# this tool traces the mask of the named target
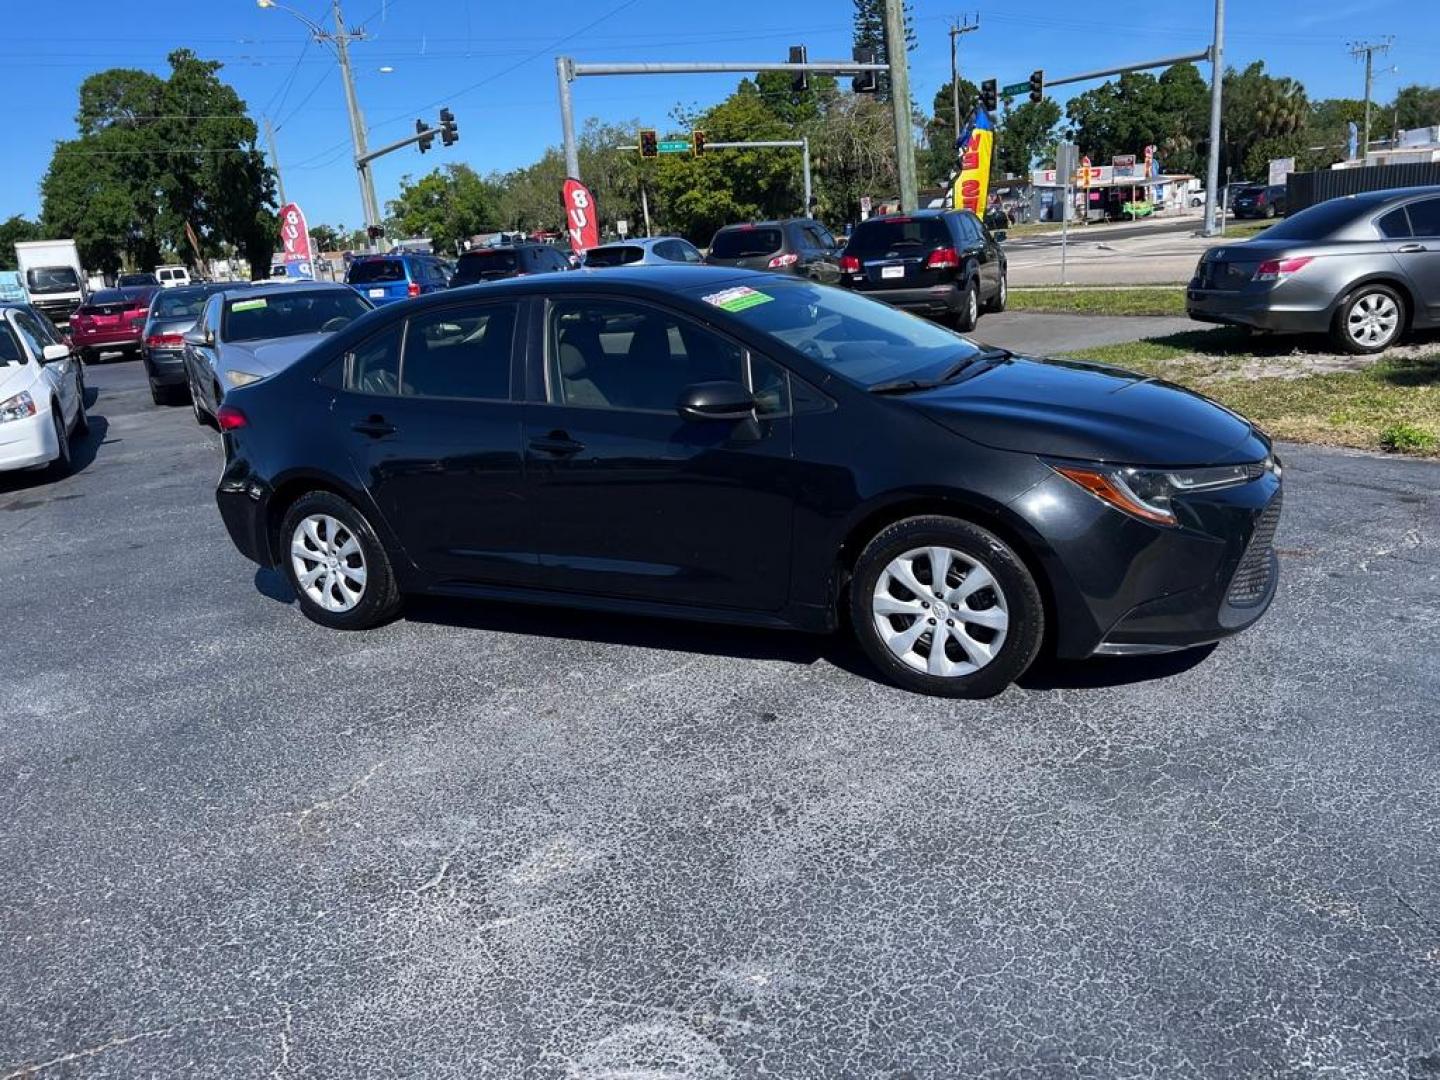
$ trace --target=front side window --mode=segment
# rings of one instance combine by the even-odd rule
[[[1430,198],[1409,204],[1407,208],[1413,236],[1418,237],[1440,237],[1440,198]]]
[[[406,332],[400,379],[401,393],[406,396],[499,400],[509,399],[511,358],[519,305],[512,303],[495,303],[435,311],[411,318]]]
[[[696,381],[745,381],[745,353],[740,347],[689,321],[648,306],[609,300],[571,300],[555,302],[550,309],[547,343],[551,403],[571,406],[635,411],[674,412],[682,391]]]

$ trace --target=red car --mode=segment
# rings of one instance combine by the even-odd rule
[[[96,291],[75,313],[70,320],[70,336],[72,344],[84,362],[94,362],[102,351],[124,350],[138,355],[142,347],[142,333],[151,300],[158,289],[154,287],[128,287]]]

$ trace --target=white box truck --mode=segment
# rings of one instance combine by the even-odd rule
[[[76,244],[73,239],[16,242],[15,249],[19,268],[30,302],[50,317],[56,324],[67,325],[76,309],[87,300],[88,291]]]

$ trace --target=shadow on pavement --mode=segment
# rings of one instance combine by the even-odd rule
[[[1215,651],[1216,645],[1212,644],[1177,652],[1133,657],[1099,657],[1083,660],[1061,660],[1042,654],[1027,672],[1016,684],[1027,690],[1090,689],[1117,686],[1167,678],[1189,670],[1203,662]]]
[[[93,463],[105,438],[109,425],[104,416],[90,415],[88,419],[90,430],[85,436],[72,436],[71,447],[71,464],[69,473],[58,477],[51,467],[35,469],[0,472],[0,494],[18,491],[33,490],[63,483],[67,476],[81,472]]]

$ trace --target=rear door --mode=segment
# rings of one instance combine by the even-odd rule
[[[834,284],[840,280],[840,273],[834,238],[820,224],[813,222],[800,222],[797,231],[803,239],[802,265],[807,276],[826,284]]]
[[[385,327],[348,354],[343,384],[331,410],[337,436],[345,442],[358,474],[412,562],[441,580],[512,585],[533,581],[534,562],[520,451],[520,406],[510,399],[524,300],[474,300],[427,310]]]
[[[1416,315],[1431,323],[1440,322],[1440,197],[1430,197],[1406,204],[1403,208],[1408,218],[1408,236],[1395,236],[1396,229],[1386,227],[1392,220],[1393,211],[1380,219],[1381,231],[1387,234],[1389,248],[1410,281],[1417,308]]]

